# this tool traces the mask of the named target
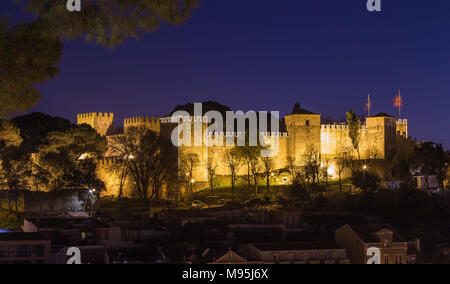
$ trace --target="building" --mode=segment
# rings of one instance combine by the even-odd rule
[[[0,233],[0,264],[52,264],[51,245],[51,241],[39,233],[12,232],[10,233]]]
[[[107,252],[107,248],[110,243],[111,230],[111,226],[94,218],[58,218],[52,217],[50,218],[34,218],[24,219],[23,231],[38,233],[51,240],[52,244],[52,255],[54,263],[59,264],[66,263],[68,257],[66,253],[68,248],[73,247],[79,248],[81,252],[81,261],[86,264],[91,263],[102,264],[108,262]]]
[[[208,257],[211,258],[212,256],[212,260],[208,263],[211,264],[226,264],[230,265],[247,264],[251,264],[244,258],[232,250],[230,248],[225,254],[222,252],[216,252],[215,254],[219,256],[217,258],[213,256],[214,253],[209,253]]]
[[[381,264],[408,264],[408,243],[403,240],[391,229],[387,225],[379,224],[363,224],[361,225],[345,225],[337,230],[335,232],[335,236],[336,242],[347,250],[350,261],[353,264],[366,264],[371,256],[368,256],[368,250],[372,248],[377,248],[381,251],[380,260]]]
[[[281,119],[278,133],[270,132],[262,133],[267,141],[278,141],[278,153],[273,159],[274,170],[286,169],[292,161],[297,165],[302,165],[308,154],[309,148],[319,152],[322,160],[326,162],[327,170],[330,179],[337,179],[336,160],[343,153],[355,157],[360,155],[362,159],[386,159],[391,158],[396,154],[398,137],[406,137],[408,133],[408,126],[406,118],[399,120],[385,113],[381,113],[366,118],[361,125],[360,132],[360,143],[359,152],[354,150],[349,135],[348,124],[327,124],[322,122],[322,116],[300,107],[300,104],[296,104],[291,114]],[[199,165],[194,171],[193,176],[188,180],[195,180],[194,191],[207,187],[208,182],[207,163],[209,159],[216,163],[216,175],[223,176],[229,175],[229,170],[224,159],[226,151],[231,148],[227,146],[208,146],[204,143],[200,146],[180,146],[179,151],[179,156],[188,153],[195,153],[199,159]],[[172,134],[172,130],[179,125],[170,118],[160,118],[137,117],[124,119],[124,135],[132,126],[142,126],[168,137]],[[120,175],[117,171],[111,170],[120,160],[115,157],[114,152],[110,149],[105,160],[99,161],[98,175],[106,184],[107,190],[104,195],[118,195],[120,184]],[[102,135],[106,135],[110,142],[114,119],[114,113],[88,113],[78,115],[78,124],[89,124]],[[272,177],[274,183],[283,184],[290,182],[290,175]],[[223,140],[228,133],[222,132],[209,135],[222,135]],[[243,166],[237,175],[246,175],[245,170]],[[206,123],[202,121],[202,130],[206,129]],[[125,191],[130,188],[133,184],[126,184]],[[196,121],[194,116],[191,121]]]
[[[342,247],[335,242],[290,242],[288,243],[282,242],[280,243],[259,243],[249,244],[244,250],[249,259],[254,259],[263,264],[349,264],[346,249]]]

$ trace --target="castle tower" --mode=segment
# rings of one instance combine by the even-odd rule
[[[396,119],[393,117],[385,113],[380,113],[374,116],[367,117],[366,122],[370,137],[367,137],[372,145],[368,145],[369,149],[374,149],[376,153],[376,159],[387,159],[391,158],[395,155],[396,151]]]
[[[286,126],[289,136],[287,146],[287,152],[290,157],[295,159],[296,164],[299,165],[303,163],[307,148],[311,145],[317,148],[320,154],[321,148],[321,115],[309,111],[301,108],[299,103],[296,103],[291,114],[285,117]]]
[[[90,113],[78,114],[77,117],[77,124],[79,125],[83,124],[87,124],[89,125],[97,131],[100,135],[104,136],[112,134],[113,130],[114,118],[114,114],[112,113],[101,113],[93,112],[95,113]]]
[[[396,132],[398,136],[401,136],[405,138],[408,138],[408,120],[406,119],[400,119],[396,121]]]

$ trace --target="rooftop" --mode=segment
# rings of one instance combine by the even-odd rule
[[[39,233],[13,232],[9,232],[11,233],[0,233],[0,242],[13,241],[33,241],[48,240],[45,238]]]
[[[110,225],[92,218],[57,218],[51,217],[53,218],[39,218],[25,219],[32,223],[40,229],[70,229],[79,228],[85,226],[89,226],[97,228],[110,228]]]
[[[396,242],[401,242],[405,241],[400,237],[400,235],[393,230],[390,226],[385,224],[374,223],[372,224],[350,225],[350,226],[355,233],[365,242],[370,243],[377,243],[381,241],[377,235],[377,233],[384,229],[387,229],[393,232],[393,241]]]
[[[256,243],[252,245],[262,251],[285,251],[308,250],[320,250],[339,249],[343,248],[336,243],[329,241],[316,241],[312,242],[298,242],[276,243]]]
[[[308,110],[304,109],[302,109],[299,103],[296,103],[294,106],[293,110],[291,114],[291,115],[298,114],[317,114],[315,113],[314,113]]]
[[[388,117],[392,118],[394,117],[383,112],[377,114],[375,115],[369,117]]]

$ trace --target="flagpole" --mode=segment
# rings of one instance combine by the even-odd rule
[[[401,119],[401,108],[402,102],[401,93],[399,89],[399,95],[398,93],[399,99],[399,119]]]

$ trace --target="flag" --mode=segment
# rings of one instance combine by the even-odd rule
[[[366,107],[365,107],[368,111],[368,116],[370,116],[370,112],[371,108],[372,104],[371,106],[370,94],[369,93],[366,105]]]
[[[394,99],[394,106],[397,107],[401,107],[403,106],[403,102],[400,92],[400,90],[398,94]]]

